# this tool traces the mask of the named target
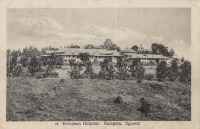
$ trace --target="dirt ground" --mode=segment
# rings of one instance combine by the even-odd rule
[[[74,80],[65,78],[62,84],[59,79],[38,79],[24,78],[18,77],[20,78],[7,78],[7,120],[10,121],[77,121],[95,121],[99,120],[104,121],[137,121],[156,120],[161,121],[165,120],[172,121],[182,120],[191,121],[191,86],[188,84],[177,82],[167,82],[147,81],[145,80],[141,83],[137,83],[133,80],[101,80],[93,79],[95,80],[82,79]],[[151,116],[146,116],[136,109],[140,106],[139,98],[144,97],[151,105]],[[122,97],[123,103],[117,104],[112,101],[118,96]]]

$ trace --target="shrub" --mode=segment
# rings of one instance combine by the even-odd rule
[[[141,65],[143,64],[139,64],[136,69],[136,75],[138,84],[139,83],[143,80],[145,72],[145,70],[143,66]]]
[[[191,62],[187,61],[183,61],[185,62],[180,66],[180,78],[179,76],[180,81],[187,82],[191,82]]]
[[[87,78],[92,78],[93,74],[94,74],[94,70],[93,70],[91,61],[89,60],[86,61],[85,60],[83,65],[85,66],[85,71],[84,72],[87,76]]]
[[[36,57],[32,57],[29,64],[28,69],[28,70],[32,77],[33,76],[34,76],[36,72],[37,72],[41,71],[41,67],[40,62]]]
[[[79,62],[75,63],[71,68],[71,71],[68,71],[68,72],[70,76],[70,78],[74,79],[78,79],[81,78],[81,74],[80,73],[82,69],[82,63],[77,63]]]
[[[152,79],[153,81],[154,75],[150,73],[151,74],[146,74],[144,78],[147,80],[151,81]]]
[[[90,56],[90,54],[88,53],[79,53],[78,58],[81,58],[79,59],[83,62],[83,66],[85,67],[84,75],[85,74],[87,78],[93,78],[94,72],[93,67],[92,69],[92,64],[89,58]]]
[[[69,64],[72,69],[73,65],[75,65],[76,61],[75,59],[69,59],[68,62],[69,60]]]
[[[130,66],[130,70],[128,70],[132,73],[132,77],[135,77],[136,76],[136,72],[137,68],[140,63],[140,60],[137,58],[133,60],[131,65]]]
[[[57,78],[59,77],[59,74],[56,72],[52,72],[50,75],[50,77]]]
[[[7,76],[11,76],[16,77],[20,76],[22,71],[22,64],[17,61],[18,56],[17,55],[13,55],[11,58],[11,60],[8,60],[7,63]]]
[[[156,69],[157,80],[160,81],[164,81],[167,75],[167,69],[166,62],[165,61],[161,61],[158,65]]]
[[[115,71],[110,58],[105,58],[103,62],[100,62],[100,65],[101,69],[98,75],[99,77],[99,78],[107,80],[108,78],[108,80],[113,79],[113,75],[114,71]]]
[[[175,81],[178,77],[178,68],[179,70],[178,65],[178,61],[177,60],[173,60],[170,67],[169,66],[167,75],[169,79],[169,81]]]
[[[137,78],[137,82],[140,83],[144,77],[145,71],[145,70],[142,64],[138,58],[137,58],[133,60],[130,66],[130,70],[129,70],[131,73],[132,77],[136,77]]]
[[[118,57],[117,60],[117,62],[115,66],[117,70],[116,72],[117,74],[118,79],[122,80],[126,80],[128,76],[129,66],[129,59],[125,57]]]

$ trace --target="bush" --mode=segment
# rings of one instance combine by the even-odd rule
[[[68,61],[71,68],[73,67],[74,64],[75,66],[76,60],[74,59],[69,59]]]
[[[23,67],[22,69],[22,64],[17,61],[18,56],[17,55],[13,55],[11,58],[11,60],[7,60],[7,76],[9,77],[10,76],[15,77],[19,77],[21,74]],[[10,57],[11,56],[7,57],[10,58]]]
[[[136,71],[137,82],[140,83],[142,82],[140,81],[142,81],[144,77],[145,71],[144,66],[143,68],[142,64],[141,64],[137,66]]]
[[[133,60],[131,65],[130,66],[130,70],[128,70],[132,73],[132,77],[135,77],[136,76],[136,72],[137,68],[140,63],[140,60],[137,58]]]
[[[71,67],[71,71],[68,71],[69,74],[71,79],[77,79],[81,78],[81,74],[80,73],[82,69],[82,63],[76,63]]]
[[[116,72],[117,74],[118,79],[122,80],[126,80],[127,79],[129,75],[128,72],[130,67],[129,66],[129,59],[125,57],[118,57],[117,60],[117,62],[115,66],[117,70]]]
[[[177,60],[173,60],[171,65],[168,69],[168,71],[167,75],[169,79],[169,81],[175,81],[178,77],[178,68],[179,70],[178,65],[178,61]]]
[[[185,62],[180,66],[180,75],[179,80],[185,82],[191,82],[191,62],[187,61],[183,61]]]
[[[33,76],[34,76],[36,72],[37,72],[41,71],[41,67],[39,59],[35,58],[37,57],[32,57],[29,64],[28,69],[28,70],[32,77]]]
[[[107,80],[113,79],[113,75],[114,71],[115,71],[110,58],[105,58],[103,62],[100,62],[100,65],[101,69],[98,75],[99,77],[99,78]]]
[[[144,78],[147,80],[151,81],[152,79],[153,81],[154,75],[150,73],[151,74],[146,74]]]
[[[130,65],[130,70],[129,70],[131,73],[132,77],[136,77],[137,78],[137,82],[140,83],[144,77],[145,71],[145,70],[142,64],[138,58],[137,58],[133,60],[131,66]]]
[[[94,76],[94,71],[92,67],[92,64],[90,60],[85,61],[83,63],[85,64],[83,64],[85,67],[85,71],[84,72],[87,76],[87,78],[92,78],[93,74]]]
[[[168,64],[164,61],[161,61],[158,65],[156,69],[157,80],[160,81],[164,81],[167,75],[167,68],[166,64]]]

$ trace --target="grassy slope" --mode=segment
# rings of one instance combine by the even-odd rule
[[[88,79],[76,80],[66,79],[64,83],[60,83],[58,79],[44,79],[8,78],[7,81],[7,120],[29,120],[33,121],[38,120],[83,120],[122,120],[131,120],[135,121],[140,120],[190,120],[190,103],[191,89],[190,85],[177,82],[166,82],[162,83],[154,81],[144,81],[140,84],[137,83],[131,80],[127,81],[111,80],[86,80]],[[152,114],[150,117],[146,117],[136,109],[140,106],[139,98],[144,97],[152,104]],[[116,104],[112,102],[117,96],[121,96],[123,99],[123,104]]]

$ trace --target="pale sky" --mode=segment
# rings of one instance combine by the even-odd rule
[[[173,49],[179,57],[183,57],[190,60],[191,46],[191,10],[188,8],[150,8],[146,9],[132,8],[122,8],[118,9],[112,8],[81,8],[73,9],[8,9],[7,16],[8,20],[7,27],[7,46],[11,49],[18,49],[27,46],[35,46],[39,48],[49,46],[58,47],[63,46],[67,46],[71,44],[77,44],[84,47],[87,44],[92,44],[96,46],[100,45],[108,38],[112,39],[113,42],[122,48],[130,47],[136,44],[138,45],[143,44],[143,48],[150,49],[152,43],[160,43]]]

